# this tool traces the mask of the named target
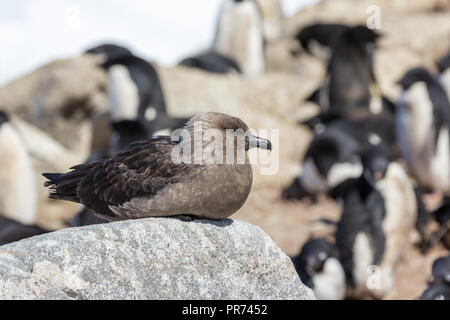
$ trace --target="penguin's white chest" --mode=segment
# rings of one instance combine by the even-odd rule
[[[314,288],[314,292],[317,299],[322,300],[342,300],[345,295],[346,283],[345,274],[342,266],[338,260],[334,258],[328,258],[324,265],[323,271],[313,277]]]
[[[400,105],[396,117],[396,124],[397,138],[401,153],[412,173],[421,185],[428,186],[433,185],[431,171],[431,158],[434,150],[433,143],[433,105],[429,98],[427,89],[425,83],[420,82],[415,84],[400,97]]]
[[[362,164],[359,162],[351,163],[353,162],[344,162],[340,163],[337,163],[332,166],[328,174],[328,186],[331,188],[336,186],[348,179],[355,178],[359,177],[362,174],[363,170]]]
[[[387,238],[388,237],[397,232],[404,233],[401,236],[403,243],[406,238],[404,237],[414,226],[417,215],[417,205],[413,188],[408,177],[400,165],[399,163],[394,162],[389,165],[384,179],[380,180],[376,185],[377,190],[382,194],[386,211],[384,220],[383,221],[383,230]],[[396,246],[400,248],[404,246]]]
[[[409,235],[414,228],[417,218],[417,204],[414,190],[408,177],[401,166],[397,163],[393,162],[389,166],[386,173],[385,178],[379,181],[376,186],[378,191],[382,194],[386,210],[382,225],[383,231],[385,235],[385,248],[382,261],[379,266],[381,271],[378,291],[373,293],[381,297],[391,291],[394,284],[396,269],[403,255],[404,251],[408,245]]]
[[[440,130],[437,141],[436,145],[436,149],[431,160],[431,173],[434,184],[436,189],[444,191],[446,194],[450,193],[450,162],[449,129],[445,127]]]
[[[355,283],[356,287],[356,291],[366,291],[366,284],[368,277],[368,272],[369,268],[373,265],[374,255],[373,251],[368,235],[363,232],[359,232],[356,237],[353,248],[353,276]]]
[[[126,120],[133,120],[137,118],[139,103],[139,95],[137,86],[132,79],[128,69],[122,65],[113,65],[108,72],[108,98],[109,108],[112,117],[115,121]]]
[[[263,33],[262,20],[255,2],[249,1],[245,1],[241,3],[235,3],[232,1],[227,1],[224,6],[221,13],[214,45],[216,51],[233,58],[237,61],[245,75],[251,78],[257,77],[263,73],[265,69],[265,64],[263,42]]]

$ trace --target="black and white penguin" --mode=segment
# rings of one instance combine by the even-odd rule
[[[450,286],[443,284],[438,283],[434,284],[430,284],[424,292],[420,298],[422,300],[450,300]]]
[[[328,65],[328,73],[325,86],[329,91],[329,110],[341,114],[345,114],[352,111],[356,108],[368,108],[374,113],[380,113],[383,109],[383,99],[374,74],[373,65],[373,58],[376,47],[376,42],[380,35],[376,32],[364,26],[355,26],[344,31],[338,39],[333,48],[333,52]]]
[[[0,216],[0,246],[17,241],[50,232],[49,230],[46,230],[34,225],[26,225],[15,220],[10,219],[2,216]]]
[[[421,297],[422,300],[450,300],[450,256],[445,256],[439,258],[435,260],[432,266],[432,275],[429,281],[426,289],[423,293]]]
[[[336,233],[336,242],[348,281],[348,296],[358,298],[369,296],[380,298],[389,293],[394,286],[396,270],[404,252],[409,244],[409,236],[416,226],[417,218],[417,210],[416,195],[407,175],[399,164],[392,160],[389,150],[381,145],[369,148],[362,157],[364,172],[361,177],[348,180],[329,192],[332,197],[343,202],[343,211]]]
[[[440,59],[437,63],[438,71],[439,71],[438,76],[438,78],[442,86],[446,91],[449,98],[450,100],[450,53]]]
[[[308,25],[302,28],[297,34],[295,38],[300,44],[303,49],[308,53],[319,58],[324,59],[328,61],[331,56],[332,50],[336,42],[344,31],[348,30],[350,26],[342,24],[330,23],[315,23],[317,24]]]
[[[215,73],[241,73],[241,70],[237,62],[233,59],[229,57],[213,51],[208,52],[195,56],[184,59],[178,64],[186,67],[197,68],[208,72]]]
[[[393,121],[390,122],[381,116],[370,115],[370,117],[351,120],[341,120],[331,121],[321,132],[317,132],[310,144],[307,150],[302,163],[302,175],[296,178],[291,185],[283,191],[282,197],[286,199],[301,199],[308,196],[314,196],[318,194],[327,192],[347,179],[359,177],[363,171],[363,167],[361,161],[361,154],[372,145],[385,144],[391,149],[395,149],[392,143],[395,139]]]
[[[347,283],[347,296],[353,298],[362,298],[371,295],[367,287],[367,282],[372,266],[377,265],[381,262],[386,244],[386,239],[383,231],[382,224],[385,214],[385,208],[382,196],[370,182],[364,176],[347,180],[337,188],[333,189],[330,195],[338,200],[342,200],[342,215],[338,223],[336,234],[336,244],[338,248],[341,261],[346,275]]]
[[[355,126],[345,121],[336,121],[328,126],[322,133],[316,135],[311,142],[307,150],[302,163],[302,174],[294,180],[291,186],[284,190],[282,196],[286,199],[301,199],[307,196],[313,196],[321,193],[325,193],[330,189],[350,178],[354,178],[359,177],[362,173],[362,166],[360,157],[360,153],[367,147],[367,141],[364,133]]]
[[[306,126],[317,134],[323,131],[328,126],[336,121],[347,122],[366,132],[369,140],[372,144],[377,144],[381,142],[389,146],[396,155],[397,151],[395,131],[395,117],[393,113],[385,111],[377,114],[372,113],[369,109],[358,109],[349,114],[343,119],[338,113],[330,112],[324,112],[298,123],[302,125]]]
[[[394,113],[395,105],[387,98],[383,96],[375,78],[373,67],[373,57],[376,47],[376,42],[380,35],[374,31],[362,26],[351,27],[339,25],[315,25],[305,31],[301,39],[306,47],[310,42],[314,43],[314,33],[320,33],[324,45],[329,48],[331,57],[328,62],[327,74],[322,86],[312,92],[305,100],[318,105],[321,113],[331,112],[340,117],[344,117],[358,109],[367,109],[376,114],[383,112]],[[330,29],[329,35],[325,32]]]
[[[444,283],[450,286],[450,255],[447,256],[438,258],[434,262],[432,268],[432,278],[433,276],[432,282]]]
[[[215,38],[213,43],[212,50],[235,60],[240,67],[243,74],[250,78],[255,78],[261,76],[265,71],[264,35],[262,18],[259,6],[255,0],[224,0],[224,2],[218,20]]]
[[[438,81],[425,68],[416,68],[407,72],[398,83],[401,85],[402,91],[397,104],[396,121],[397,139],[401,154],[408,166],[410,172],[418,182],[419,186],[424,189],[441,192],[448,195],[450,191],[450,139],[449,135],[450,119],[450,103],[446,93]]]
[[[36,217],[37,198],[33,168],[29,154],[23,141],[19,134],[9,120],[8,114],[0,110],[0,207],[0,215],[7,218],[14,220],[26,225],[34,224]]]
[[[339,254],[335,245],[323,238],[314,238],[307,241],[303,246],[300,253],[291,260],[303,283],[312,289],[317,299],[322,300],[340,300],[344,299],[346,290],[346,280],[344,270],[339,260]]]
[[[114,121],[143,119],[152,120],[156,119],[160,114],[166,114],[166,105],[162,87],[157,73],[155,69],[149,62],[134,55],[129,49],[112,44],[105,44],[85,51],[89,54],[103,55],[105,60],[102,66],[108,72],[108,98],[109,108],[111,116]]]

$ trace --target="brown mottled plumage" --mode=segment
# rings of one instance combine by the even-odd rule
[[[170,137],[158,137],[142,142],[134,143],[111,159],[75,166],[70,172],[63,174],[43,174],[49,180],[44,185],[51,188],[51,198],[78,202],[95,211],[97,215],[109,220],[132,219],[147,217],[189,215],[213,219],[223,219],[237,211],[247,199],[252,183],[252,170],[245,151],[245,164],[234,163],[230,164],[210,163],[189,164],[183,163],[177,164],[172,161],[172,152],[174,147],[182,143],[182,139],[173,142]],[[191,136],[195,137],[194,130],[218,129],[224,134],[227,129],[243,129],[242,133],[248,130],[247,125],[240,119],[223,114],[211,112],[195,116],[185,126]],[[271,149],[270,141],[252,136],[245,137],[246,151],[253,146]],[[201,121],[201,126],[194,126],[195,121]],[[204,150],[203,140],[199,140]]]

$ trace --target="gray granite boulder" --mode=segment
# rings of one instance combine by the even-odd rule
[[[28,239],[0,247],[0,300],[5,299],[314,299],[313,292],[302,284],[290,260],[260,228],[242,221],[226,220],[215,222],[204,220],[189,222],[168,218],[150,218],[77,228],[67,229]]]

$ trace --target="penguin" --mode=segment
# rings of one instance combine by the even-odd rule
[[[241,69],[236,61],[229,57],[213,51],[210,51],[203,54],[196,56],[187,58],[182,60],[179,65],[187,67],[196,68],[209,72],[222,74],[229,73],[233,73],[237,74],[241,73]]]
[[[380,263],[382,259],[386,244],[386,239],[383,231],[382,224],[385,214],[385,208],[382,196],[363,174],[358,178],[349,179],[330,192],[330,196],[338,200],[342,201],[342,214],[337,226],[337,230],[335,236],[337,246],[346,277],[347,289],[346,296],[352,298],[364,298],[371,295],[366,285],[371,267]]]
[[[450,256],[445,256],[437,259],[433,262],[432,269],[432,274],[431,278],[428,283],[427,287],[419,299],[424,300],[450,300]]]
[[[0,246],[25,239],[31,237],[39,235],[50,232],[49,230],[43,229],[35,225],[26,225],[14,220],[1,216],[0,217]]]
[[[312,238],[305,243],[298,255],[292,258],[293,264],[303,283],[313,290],[316,298],[320,300],[340,300],[344,299],[346,290],[346,280],[344,270],[339,260],[339,254],[335,245],[323,238]]]
[[[332,188],[349,178],[359,177],[362,172],[362,168],[360,154],[364,148],[366,148],[368,142],[365,137],[365,133],[355,126],[346,121],[336,121],[325,128],[323,132],[316,135],[311,142],[304,157],[302,165],[302,175],[295,179],[291,186],[283,190],[282,197],[286,199],[301,199],[308,196],[314,196],[321,193],[325,193]]]
[[[378,114],[374,114],[367,109],[360,109],[354,111],[343,119],[338,113],[332,112],[324,112],[305,120],[299,122],[300,125],[305,126],[317,134],[321,132],[329,125],[337,121],[346,121],[359,128],[364,131],[368,132],[370,140],[374,143],[377,141],[381,141],[387,145],[389,145],[395,154],[398,152],[397,149],[395,134],[395,117],[393,113],[384,111]]]
[[[108,72],[108,102],[111,116],[114,121],[143,119],[152,120],[156,119],[160,114],[166,114],[166,103],[164,98],[163,89],[157,72],[153,66],[145,60],[134,55],[129,49],[113,44],[104,44],[88,50],[84,53],[104,56],[105,60],[101,66]]]
[[[302,163],[302,175],[296,178],[290,186],[282,191],[282,197],[285,199],[301,199],[323,193],[327,192],[347,179],[359,177],[363,171],[361,160],[361,154],[368,148],[373,145],[383,144],[387,145],[390,150],[395,151],[395,136],[394,121],[389,121],[390,117],[385,117],[382,115],[365,115],[357,116],[355,113],[355,118],[350,120],[344,119],[332,121],[320,131],[316,132],[316,134],[308,147]]]
[[[379,296],[384,296],[392,290],[395,280],[395,272],[402,258],[403,252],[408,248],[410,236],[414,229],[418,228],[418,222],[419,212],[423,215],[428,213],[418,210],[422,207],[421,198],[417,197],[415,190],[408,176],[402,166],[392,157],[392,153],[382,144],[376,146],[372,146],[362,157],[363,164],[368,170],[366,171],[370,176],[369,180],[373,181],[376,189],[381,195],[384,203],[385,213],[382,223],[382,227],[385,238],[385,245],[383,257],[379,266],[381,270],[382,279],[381,289],[374,293]]]
[[[450,103],[446,93],[437,79],[435,78],[424,68],[415,68],[408,71],[398,82],[402,90],[397,103],[396,122],[396,134],[400,152],[406,163],[411,173],[423,190],[436,191],[445,194],[450,193],[450,139],[449,135],[450,117]]]
[[[225,0],[221,9],[218,20],[215,37],[212,48],[212,50],[223,55],[228,56],[235,60],[240,67],[244,76],[253,79],[259,77],[265,72],[266,66],[264,48],[265,47],[263,25],[260,9],[255,0]]]
[[[330,112],[339,117],[344,118],[356,110],[361,109],[367,109],[374,114],[378,114],[384,112],[394,114],[395,110],[395,104],[382,94],[375,77],[373,69],[373,55],[376,48],[376,41],[382,35],[363,26],[357,26],[351,27],[340,28],[334,32],[335,36],[331,39],[323,40],[331,50],[331,55],[328,62],[327,73],[323,84],[312,92],[304,101],[311,102],[319,106],[320,113],[325,113]],[[305,32],[302,41],[306,47],[312,40],[308,38],[309,35]],[[313,29],[308,32],[314,33],[319,31]],[[337,28],[334,26],[329,26],[330,29]]]
[[[35,223],[36,217],[37,196],[35,186],[34,173],[31,160],[21,136],[9,120],[9,116],[4,112],[0,110],[0,213],[3,217],[11,219],[23,224],[28,225]]]
[[[316,23],[304,27],[296,34],[295,38],[300,44],[303,49],[309,54],[328,61],[331,56],[332,50],[336,42],[344,31],[348,30],[350,26],[344,24],[330,23]]]
[[[376,47],[376,41],[381,35],[373,30],[369,29],[364,26],[354,26],[344,31],[335,43],[328,66],[327,77],[324,87],[328,90],[329,102],[329,110],[343,115],[352,111],[356,108],[367,108],[374,113],[380,113],[383,109],[383,99],[373,71],[373,57]]]
[[[450,255],[448,255],[439,258],[435,260],[432,266],[432,282],[446,284],[450,286]]]
[[[439,71],[438,75],[438,79],[445,90],[450,100],[450,53],[448,53],[448,54],[440,59],[437,63],[438,71]]]
[[[433,284],[429,285],[420,298],[422,300],[450,300],[450,287],[449,285],[441,284]]]
[[[390,292],[394,286],[397,268],[402,258],[403,253],[409,245],[409,236],[416,226],[418,212],[415,191],[408,177],[400,165],[394,161],[388,149],[382,145],[377,145],[369,148],[362,156],[364,171],[360,178],[347,180],[329,192],[330,196],[343,202],[343,212],[336,233],[336,242],[346,274],[348,286],[347,296],[357,298],[369,296],[376,298],[381,298]]]

